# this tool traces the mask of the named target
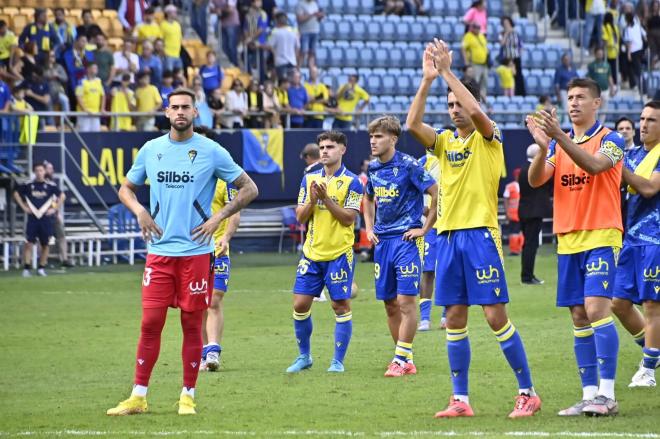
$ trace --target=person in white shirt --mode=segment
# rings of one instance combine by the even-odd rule
[[[135,53],[133,41],[127,38],[124,42],[123,47],[121,51],[114,52],[113,57],[115,72],[115,76],[112,82],[120,83],[122,75],[125,73],[129,74],[131,78],[131,82],[135,82],[134,74],[139,71],[139,56]]]
[[[586,56],[590,55],[590,42],[595,27],[597,47],[602,44],[602,28],[605,12],[606,14],[606,4],[605,0],[587,0],[585,8],[585,25],[583,35],[582,48]]]
[[[235,79],[230,90],[226,93],[225,102],[225,110],[234,114],[230,116],[224,116],[222,120],[222,125],[227,128],[242,128],[244,125],[243,117],[247,114],[248,108],[248,97],[243,84],[239,79]]]
[[[297,34],[288,24],[288,19],[286,13],[280,12],[275,16],[276,26],[271,33],[268,40],[268,48],[274,53],[274,63],[277,73],[278,78],[287,77],[291,70],[297,66],[297,55],[300,48],[300,42]]]

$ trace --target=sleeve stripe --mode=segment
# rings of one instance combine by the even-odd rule
[[[546,159],[546,163],[552,165],[550,166],[556,167],[556,164],[555,163],[551,161]]]

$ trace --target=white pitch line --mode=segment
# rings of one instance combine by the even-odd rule
[[[67,429],[56,431],[42,431],[0,432],[0,436],[7,437],[20,437],[40,435],[68,437],[93,436],[97,437],[114,436],[144,436],[159,437],[192,435],[201,436],[265,436],[269,437],[278,436],[302,436],[306,437],[325,436],[358,437],[372,436],[387,437],[481,437],[485,438],[497,436],[532,437],[598,438],[660,439],[660,434],[656,433],[602,432],[572,432],[568,431],[558,432],[523,431],[491,432],[471,431],[467,432],[447,431],[394,431],[368,432],[337,430],[290,430],[263,432],[222,430],[218,431],[200,430],[190,431],[186,430],[176,431],[108,431],[80,430]]]

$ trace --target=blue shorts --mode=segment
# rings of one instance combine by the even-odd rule
[[[618,249],[611,247],[601,247],[574,254],[558,254],[558,281],[556,306],[561,307],[566,307],[584,304],[584,297],[605,297],[612,298],[615,284],[616,264]]]
[[[439,234],[437,238],[437,260],[436,269],[435,304],[443,306],[458,305],[489,305],[501,303],[509,303],[508,292],[502,260],[502,246],[499,230],[483,227],[479,228],[452,231]]]
[[[379,237],[380,241],[375,247],[374,259],[375,263],[375,279],[376,299],[385,301],[395,299],[398,294],[416,296],[419,290],[422,262],[423,244],[424,242],[422,236],[413,241],[404,241],[401,235],[391,237]]]
[[[26,227],[26,241],[32,243],[39,241],[41,246],[49,245],[50,238],[54,236],[53,217],[51,216],[44,216],[38,219],[32,215],[29,214]]]
[[[437,249],[436,240],[437,242],[437,231],[434,227],[425,235],[424,240],[423,272],[435,272],[436,265]]]
[[[214,268],[214,284],[213,289],[221,291],[226,292],[228,288],[228,283],[230,275],[231,265],[229,256],[225,255],[226,256],[215,257]]]
[[[300,37],[300,49],[302,53],[316,53],[316,46],[318,38],[318,33],[302,33]]]
[[[616,272],[614,294],[615,298],[625,299],[637,304],[647,300],[660,301],[660,246],[656,245],[648,245],[644,246],[624,246],[620,253]]]
[[[324,287],[327,287],[331,300],[335,301],[349,299],[351,296],[354,271],[354,265],[353,250],[350,249],[335,260],[318,262],[310,259],[303,255],[298,264],[297,273],[293,291],[296,294],[309,295],[319,297]]]

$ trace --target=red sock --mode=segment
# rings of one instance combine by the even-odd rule
[[[149,380],[154,366],[158,358],[159,354],[161,339],[161,333],[166,320],[167,311],[167,307],[161,308],[144,308],[143,311],[141,327],[141,333],[138,344],[136,365],[135,372],[135,384],[144,386],[148,386]]]
[[[204,310],[189,312],[181,310],[181,324],[183,332],[182,358],[183,362],[183,386],[189,388],[194,388],[197,380],[201,358],[203,345],[202,338],[202,323]]]

